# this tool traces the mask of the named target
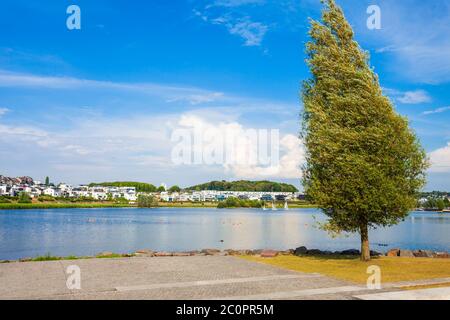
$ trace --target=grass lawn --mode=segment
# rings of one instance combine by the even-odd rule
[[[107,202],[89,202],[85,203],[79,202],[47,202],[41,203],[37,202],[31,203],[17,203],[0,203],[0,210],[28,209],[61,209],[84,208],[112,208],[131,207],[127,204],[122,204]]]
[[[366,283],[369,274],[366,273],[368,266],[376,265],[381,268],[382,283],[420,280],[438,278],[445,278],[450,277],[450,259],[416,258],[380,257],[368,262],[363,262],[357,257],[328,256],[308,257],[286,256],[278,256],[274,258],[262,258],[258,256],[242,256],[242,258],[251,261],[263,263],[282,268],[308,273],[319,273],[331,277],[345,280],[357,283]]]

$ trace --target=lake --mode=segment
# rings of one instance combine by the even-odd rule
[[[207,248],[230,249],[257,249],[270,248],[283,250],[303,246],[325,250],[338,250],[359,248],[359,236],[355,235],[333,239],[325,232],[316,228],[316,221],[324,222],[327,218],[316,209],[294,209],[287,211],[265,211],[257,209],[237,209],[229,210],[177,208],[140,209],[132,208],[103,208],[97,209],[4,210],[0,210],[0,259],[14,259],[49,254],[60,256],[77,255],[94,255],[103,251],[110,251],[118,253],[130,253],[140,249],[149,249],[165,251],[186,251]],[[414,212],[403,222],[391,228],[370,231],[371,249],[383,252],[395,247],[406,249],[428,249],[438,251],[450,251],[450,214]]]

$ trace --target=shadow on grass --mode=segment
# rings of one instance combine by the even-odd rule
[[[357,261],[361,261],[360,256],[352,255],[348,255],[332,254],[328,255],[320,254],[316,255],[311,254],[307,255],[300,255],[295,257],[304,258],[309,258],[315,260],[340,260]],[[381,257],[379,256],[372,256],[371,258],[372,262],[373,260],[377,260]]]

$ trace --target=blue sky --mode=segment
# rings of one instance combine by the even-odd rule
[[[186,186],[214,179],[265,178],[299,184],[300,173],[294,170],[302,159],[302,150],[292,142],[299,132],[299,83],[309,76],[304,60],[304,45],[307,40],[308,17],[318,18],[321,7],[319,0],[278,0],[142,1],[96,0],[49,1],[6,0],[1,3],[0,21],[0,175],[28,175],[41,180],[48,174],[55,182],[80,183],[108,180],[133,180]],[[371,60],[386,94],[391,97],[399,113],[408,117],[432,161],[427,189],[450,190],[450,19],[450,3],[445,0],[423,1],[411,0],[391,1],[339,0],[362,47],[370,52]],[[286,165],[282,172],[274,174],[250,168],[215,166],[178,166],[171,163],[171,132],[178,127],[199,125],[232,128],[238,133],[247,128],[279,129],[283,140],[282,155]],[[382,30],[368,30],[366,8],[372,4],[380,5],[382,15]],[[68,30],[66,8],[74,3],[81,8],[81,30]]]

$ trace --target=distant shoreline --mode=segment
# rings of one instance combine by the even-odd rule
[[[104,208],[138,208],[136,205],[122,204],[94,202],[92,203],[22,203],[0,203],[0,210],[19,210],[42,209],[70,209],[83,208],[87,209]],[[158,207],[161,208],[217,208],[217,203],[209,202],[203,203],[160,203]],[[290,204],[289,207],[291,209],[298,209],[317,208],[317,206],[308,204]],[[221,210],[238,209],[243,209],[238,207],[236,208],[231,208],[223,209]],[[283,208],[280,205],[279,209]]]

